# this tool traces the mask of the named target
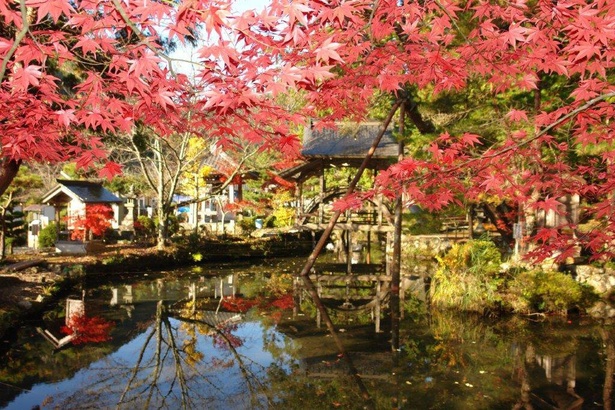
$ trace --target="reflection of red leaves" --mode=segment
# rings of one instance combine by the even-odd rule
[[[278,298],[268,302],[264,307],[266,309],[280,309],[276,311],[269,314],[274,323],[278,323],[281,321],[282,317],[283,310],[292,309],[294,305],[294,302],[292,294],[286,294]]]
[[[239,312],[243,313],[247,311],[254,306],[258,304],[258,300],[249,300],[242,298],[227,298],[222,301],[221,306],[226,310],[233,312]]]
[[[100,317],[90,317],[83,315],[76,314],[71,317],[69,326],[63,326],[61,329],[62,333],[69,335],[76,333],[77,337],[71,341],[74,344],[97,343],[107,341],[111,339],[110,333],[113,327],[113,323],[106,320]]]
[[[211,360],[211,365],[216,368],[222,369],[226,369],[230,368],[234,365],[234,361],[232,360],[222,360],[218,358],[214,357]]]
[[[219,331],[213,335],[213,342],[214,346],[224,349],[236,348],[243,345],[243,340],[237,336],[233,335],[232,332],[237,330],[238,328],[237,324],[226,325],[222,324],[217,327]]]
[[[275,307],[281,309],[290,309],[294,307],[294,303],[293,296],[292,294],[285,294],[285,295],[280,297],[280,298],[273,300],[270,304],[271,307]]]
[[[270,311],[269,316],[276,324],[282,319],[282,310],[292,309],[294,306],[294,302],[292,294],[287,294],[272,300],[266,301],[260,298],[250,300],[238,297],[234,298],[227,298],[223,300],[221,306],[227,311],[243,313],[256,306],[259,310]]]

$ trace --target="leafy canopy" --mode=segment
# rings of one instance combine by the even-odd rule
[[[540,211],[558,210],[557,197],[578,192],[588,205],[586,213],[599,222],[597,228],[580,235],[561,236],[561,232],[533,232],[549,252],[559,250],[564,256],[579,243],[596,254],[609,256],[615,224],[611,193],[615,184],[612,146],[615,87],[613,80],[615,5],[607,0],[513,1],[509,2],[437,0],[411,1],[274,0],[262,11],[232,12],[231,1],[195,0],[177,2],[98,0],[79,1],[0,0],[3,22],[0,32],[0,141],[4,160],[53,162],[75,160],[79,168],[104,163],[101,174],[108,177],[120,171],[119,165],[106,161],[106,136],[117,133],[129,133],[137,121],[153,128],[162,136],[183,130],[182,107],[187,104],[198,113],[189,121],[209,130],[208,137],[231,150],[235,138],[289,155],[296,155],[298,139],[288,124],[301,123],[306,116],[319,117],[324,122],[342,119],[364,120],[377,93],[388,93],[411,109],[415,93],[434,101],[445,93],[499,102],[488,109],[480,106],[486,116],[499,116],[505,129],[441,126],[420,157],[404,159],[379,177],[382,192],[390,196],[403,191],[412,201],[435,211],[464,196],[470,200],[486,195],[514,201]],[[198,31],[206,41],[198,47],[192,78],[178,72],[176,62],[164,52],[166,43],[193,41]],[[306,104],[289,113],[276,103],[277,95],[290,89],[300,93]],[[594,144],[602,149],[587,151]]]

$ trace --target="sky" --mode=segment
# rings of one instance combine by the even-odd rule
[[[246,10],[253,9],[259,11],[257,10],[262,10],[269,2],[269,0],[235,0],[234,4],[236,10]]]

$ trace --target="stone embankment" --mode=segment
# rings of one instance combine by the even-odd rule
[[[609,267],[601,267],[590,265],[577,265],[574,269],[576,276],[576,280],[580,283],[586,284],[594,289],[597,294],[601,296],[602,300],[595,304],[588,312],[591,316],[601,318],[615,318],[615,306],[609,303],[610,296],[615,294],[615,268]]]

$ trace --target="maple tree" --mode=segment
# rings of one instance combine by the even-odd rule
[[[377,95],[386,94],[401,101],[408,120],[419,133],[434,135],[423,142],[422,156],[405,158],[379,177],[380,191],[391,197],[403,191],[411,201],[436,211],[463,198],[469,202],[481,202],[485,195],[525,207],[522,214],[535,210],[559,212],[558,197],[579,193],[585,203],[584,214],[595,222],[593,228],[582,232],[574,224],[566,230],[537,226],[527,232],[544,245],[536,256],[547,256],[556,249],[562,257],[571,255],[575,246],[582,246],[595,255],[610,255],[615,223],[612,210],[613,172],[613,75],[615,6],[605,0],[514,1],[503,3],[481,0],[466,2],[447,0],[408,1],[274,0],[262,11],[232,12],[231,1],[198,0],[179,2],[96,0],[80,1],[0,0],[3,22],[0,32],[0,128],[3,150],[0,192],[5,190],[22,161],[62,161],[74,158],[80,167],[101,163],[103,176],[119,172],[119,165],[106,161],[105,144],[107,134],[131,133],[136,122],[144,123],[164,138],[181,125],[183,103],[198,89],[195,118],[208,132],[208,137],[226,149],[232,149],[234,138],[294,156],[299,142],[288,126],[305,118],[276,104],[275,96],[290,89],[299,91],[306,102],[301,115],[321,118],[321,125],[339,119],[363,120]],[[491,111],[502,121],[497,138],[425,120],[420,110],[442,96],[468,95],[469,87],[479,87],[470,98],[500,101]],[[192,79],[176,71],[176,62],[164,50],[169,41],[184,42],[198,32],[207,40],[197,48]]]
[[[107,150],[110,136],[133,135],[136,127],[146,128],[161,139],[181,133],[188,125],[209,131],[207,137],[227,149],[232,148],[232,136],[257,144],[264,148],[295,154],[299,139],[288,131],[289,116],[268,98],[262,98],[263,85],[257,86],[253,80],[266,72],[274,60],[262,61],[248,49],[240,51],[236,43],[229,41],[233,28],[228,16],[231,1],[194,1],[178,2],[97,0],[73,2],[66,0],[46,1],[36,0],[2,1],[0,5],[3,22],[0,32],[0,83],[2,150],[0,177],[0,193],[4,192],[23,162],[76,162],[78,168],[100,167],[99,176],[111,177],[121,171],[121,167],[109,159]],[[199,61],[192,62],[198,73],[191,78],[175,70],[179,63],[167,54],[171,43],[185,44],[194,41],[197,31],[209,39],[199,53]],[[197,113],[186,122],[186,115],[195,108],[190,99],[198,94]],[[232,70],[223,69],[217,60],[234,63]]]
[[[285,41],[286,51],[280,51],[280,58],[299,66],[320,67],[318,83],[310,83],[303,78],[297,79],[296,86],[305,90],[309,104],[324,122],[344,118],[363,119],[374,98],[385,91],[401,102],[409,120],[420,133],[433,133],[434,137],[423,143],[423,157],[408,157],[379,175],[380,191],[391,198],[403,191],[412,202],[433,210],[439,210],[463,197],[468,201],[480,202],[486,195],[524,206],[526,210],[560,211],[558,198],[579,193],[585,202],[584,214],[595,222],[594,228],[581,232],[575,223],[555,228],[536,226],[528,232],[541,245],[533,256],[543,257],[558,253],[561,259],[574,254],[576,246],[583,246],[595,256],[613,256],[611,245],[615,226],[612,195],[615,179],[613,172],[613,103],[615,96],[613,74],[615,7],[607,1],[590,2],[566,0],[555,2],[428,1],[424,2],[390,1],[371,2],[353,1],[340,2],[301,1],[289,3],[273,1],[270,7],[272,14],[285,17],[286,24],[277,35]],[[457,128],[454,132],[444,123],[432,127],[419,116],[422,101],[463,94],[478,84],[481,88],[471,98],[504,101],[492,106],[493,113],[503,119],[497,138]],[[347,197],[341,205],[355,203]],[[483,119],[484,124],[493,120],[493,115]]]
[[[86,204],[85,215],[78,216],[73,222],[73,230],[71,234],[71,239],[76,240],[85,240],[90,239],[93,237],[102,237],[108,229],[112,226],[111,221],[114,217],[114,210],[107,204]]]

